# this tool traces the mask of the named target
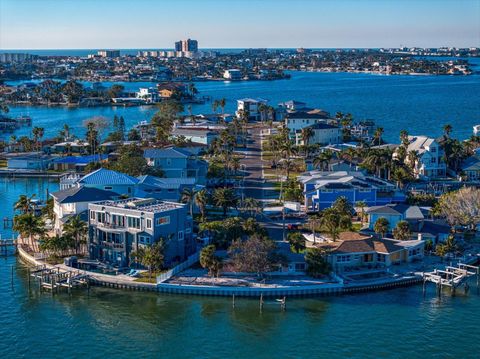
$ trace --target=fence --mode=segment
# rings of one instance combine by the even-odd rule
[[[197,252],[190,256],[189,256],[187,260],[183,262],[164,273],[160,274],[157,278],[157,284],[162,283],[178,273],[184,270],[189,267],[195,263],[199,260],[200,252]]]

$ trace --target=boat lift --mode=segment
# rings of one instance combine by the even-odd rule
[[[437,292],[438,296],[440,296],[443,287],[450,287],[451,289],[452,296],[454,296],[457,288],[464,284],[465,293],[469,292],[469,286],[467,282],[468,278],[476,275],[477,292],[480,288],[480,267],[461,263],[457,263],[457,267],[447,266],[444,270],[436,269],[432,272],[427,272],[423,273],[423,292],[425,295],[426,283],[429,282],[436,284]]]

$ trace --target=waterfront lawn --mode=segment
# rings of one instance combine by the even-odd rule
[[[152,272],[152,275],[150,276],[148,271],[143,272],[139,273],[139,276],[134,280],[135,282],[150,283],[156,284],[156,280],[157,276],[166,271],[165,269],[164,271],[160,271]]]

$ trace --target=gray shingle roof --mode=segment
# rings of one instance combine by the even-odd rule
[[[51,192],[51,196],[58,202],[62,204],[70,203],[85,202],[91,202],[102,201],[114,198],[118,196],[116,193],[109,191],[101,190],[96,188],[82,187],[74,187],[52,193]]]

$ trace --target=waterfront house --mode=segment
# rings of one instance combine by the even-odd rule
[[[241,70],[237,69],[228,69],[224,71],[223,76],[224,79],[233,81],[237,81],[242,79],[242,74]]]
[[[154,149],[145,149],[144,154],[148,165],[158,168],[162,170],[166,178],[181,178],[192,177],[196,179],[196,183],[204,185],[206,182],[206,176],[208,168],[208,164],[204,161],[199,159],[194,153],[182,148],[170,147],[172,148]]]
[[[157,84],[157,90],[159,95],[161,99],[168,99],[174,97],[182,98],[186,96],[188,92],[187,86],[183,83],[177,82],[163,82],[165,83],[161,83]]]
[[[369,268],[387,268],[395,264],[406,263],[422,259],[424,255],[424,248],[425,242],[420,240],[401,241],[390,239],[375,239],[370,237],[362,239],[347,239],[340,241],[331,243],[326,246],[330,248],[328,259],[336,273],[342,273]]]
[[[163,239],[166,245],[165,250],[165,265],[170,266],[185,259],[197,249],[192,238],[192,218],[189,216],[187,206],[183,204],[172,202],[166,202],[153,199],[130,198],[125,200],[105,201],[89,205],[89,239],[88,243],[90,259],[96,259],[120,267],[132,265],[130,254],[142,247],[150,246]]]
[[[15,170],[46,171],[49,167],[53,160],[53,157],[45,154],[41,152],[28,152],[30,153],[8,154],[4,156],[7,158],[7,165],[8,169]]]
[[[80,215],[88,210],[88,204],[100,201],[111,199],[118,197],[116,193],[95,188],[81,187],[71,187],[50,194],[54,201],[54,205],[53,208],[55,216],[54,229],[57,234],[62,234],[63,225],[73,216]],[[87,222],[87,216],[85,212],[84,219]]]
[[[402,193],[398,192],[393,184],[389,182],[361,172],[349,171],[323,172],[325,171],[312,171],[301,174],[298,178],[303,187],[304,203],[306,211],[319,211],[329,207],[340,197],[346,197],[350,203],[354,204],[358,201],[363,201],[369,206],[373,206],[377,205],[404,201],[405,197]]]
[[[338,144],[342,142],[342,130],[340,127],[320,122],[314,124],[304,128],[311,128],[313,132],[312,136],[309,140],[309,144],[329,145]],[[302,136],[302,130],[296,130],[295,135],[295,143],[297,146],[304,145],[304,142]]]
[[[416,206],[412,206],[404,204],[388,204],[386,205],[378,206],[374,206],[367,209],[366,212],[368,216],[369,229],[373,231],[376,221],[380,218],[384,218],[388,220],[389,224],[389,232],[396,226],[398,222],[402,221],[406,221],[412,224],[425,219],[425,217],[420,207]]]
[[[407,153],[413,151],[417,153],[418,157],[414,164],[410,164],[408,155],[405,162],[414,168],[414,173],[416,178],[428,180],[429,179],[441,178],[446,176],[446,164],[444,160],[444,152],[439,143],[436,139],[431,138],[424,136],[408,136],[409,143],[407,149]]]
[[[278,104],[279,107],[291,112],[302,109],[306,107],[306,103],[300,101],[292,100],[288,100],[290,101],[285,101]]]
[[[149,104],[158,102],[160,97],[160,95],[158,89],[154,87],[149,87],[147,88],[139,88],[139,90],[136,94],[136,98],[141,99],[147,103]]]
[[[96,162],[104,162],[108,159],[108,155],[102,154],[97,155],[77,156],[72,156],[60,157],[56,158],[52,161],[51,166],[54,170],[63,171],[67,171],[84,172],[86,166],[91,163]]]

